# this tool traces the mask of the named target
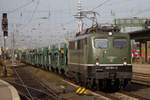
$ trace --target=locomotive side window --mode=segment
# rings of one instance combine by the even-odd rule
[[[106,39],[94,39],[94,44],[95,48],[107,48],[108,46],[108,40]]]
[[[114,39],[113,44],[114,48],[126,48],[127,44],[127,40],[125,39]]]
[[[77,49],[81,49],[81,40],[78,40],[77,43]]]
[[[77,45],[78,49],[77,47],[78,51],[79,49],[83,49],[84,41],[84,39],[80,40],[78,40],[78,47]]]

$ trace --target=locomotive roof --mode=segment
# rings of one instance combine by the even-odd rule
[[[87,38],[89,38],[91,36],[96,36],[101,34],[101,36],[104,35],[102,36],[108,37],[109,36],[108,33],[110,32],[103,32],[99,31],[99,32],[90,33],[84,34],[77,36],[73,39],[68,42],[79,40],[81,40]],[[127,36],[129,34],[125,33],[118,32],[116,33],[117,32],[112,32],[113,36],[118,36],[122,37],[123,36]]]
[[[109,33],[107,32],[112,32],[114,34],[120,34],[120,28],[118,26],[114,25],[104,26],[97,24],[95,25],[80,32],[76,33],[76,37],[73,39],[69,41],[72,41],[79,40],[87,38],[91,36],[92,35],[99,34],[103,34],[104,35]]]

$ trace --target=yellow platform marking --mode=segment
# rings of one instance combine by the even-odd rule
[[[82,89],[80,88],[75,92],[77,93]]]
[[[84,94],[87,94],[86,90],[85,92],[84,90]]]
[[[80,94],[84,93],[85,89],[84,87],[79,93]]]

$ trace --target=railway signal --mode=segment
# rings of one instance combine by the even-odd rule
[[[8,24],[7,13],[3,13],[2,17],[3,15],[2,24],[2,30],[5,31],[3,32],[8,31]]]
[[[7,38],[8,36],[8,24],[7,13],[3,13],[2,17],[3,16],[2,20],[2,24],[1,27],[2,25],[3,34],[4,38]]]

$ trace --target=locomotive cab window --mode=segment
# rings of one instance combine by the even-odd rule
[[[97,48],[107,48],[108,46],[108,40],[106,39],[94,39],[94,47]]]
[[[127,44],[127,40],[125,39],[114,39],[113,44],[114,48],[126,48]]]

